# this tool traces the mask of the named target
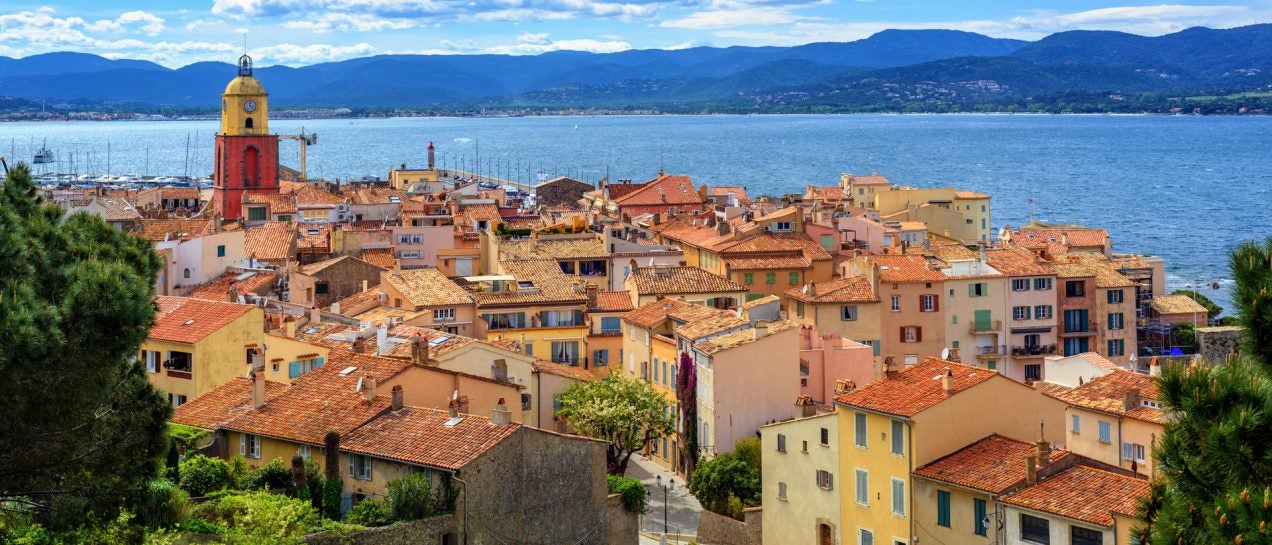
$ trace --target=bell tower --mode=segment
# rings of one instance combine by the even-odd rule
[[[222,96],[221,129],[216,136],[213,205],[216,212],[225,219],[237,219],[241,216],[244,196],[254,193],[275,194],[279,193],[278,174],[278,137],[268,131],[268,95],[258,80],[253,76],[252,61],[247,54],[238,59],[238,74],[227,86]]]

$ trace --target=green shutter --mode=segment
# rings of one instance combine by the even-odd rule
[[[987,535],[987,527],[984,523],[987,512],[985,500],[979,499],[974,499],[974,515],[975,533],[978,535],[983,536]]]
[[[744,283],[748,285],[750,285],[754,283],[754,274],[752,273],[744,273]]]
[[[937,525],[945,527],[950,527],[950,495],[948,491],[938,490],[937,493],[937,510],[938,508]]]

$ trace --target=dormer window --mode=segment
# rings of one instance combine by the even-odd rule
[[[1144,407],[1156,409],[1160,409],[1161,407],[1160,403],[1154,400],[1146,399],[1142,399],[1140,404]]]
[[[791,222],[775,222],[774,226],[774,230],[779,231],[791,231],[792,229]]]

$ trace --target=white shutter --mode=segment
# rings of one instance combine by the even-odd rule
[[[246,447],[247,435],[248,434],[242,433],[240,435],[239,455],[246,455],[247,451]]]

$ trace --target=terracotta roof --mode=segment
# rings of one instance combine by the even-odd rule
[[[1151,304],[1154,311],[1161,315],[1180,314],[1197,314],[1204,315],[1208,312],[1206,308],[1193,300],[1189,295],[1163,295],[1154,297]]]
[[[999,494],[1026,480],[1026,458],[1037,453],[1037,445],[993,434],[915,470],[915,475],[981,491],[991,494]],[[1048,463],[1056,462],[1071,455],[1068,451],[1053,449]]]
[[[1055,242],[1070,247],[1103,247],[1108,238],[1107,230],[1103,229],[1076,228],[1068,229],[1044,229],[1026,226],[1019,229],[1011,238],[1012,243],[1024,246],[1035,246],[1040,244],[1044,245],[1049,242]]]
[[[847,175],[849,184],[854,185],[891,185],[891,183],[885,176],[871,173],[870,175]]]
[[[360,259],[347,255],[313,263],[300,267],[300,273],[307,275],[315,275],[332,266],[345,261],[352,260],[356,262],[372,266],[376,266]]]
[[[1085,466],[1079,465],[1051,476],[1034,485],[1019,490],[1003,497],[1002,501],[1007,504],[1052,514],[1109,528],[1114,524],[1113,513],[1124,515],[1134,515],[1140,499],[1148,494],[1150,485],[1145,479],[1116,474]]]
[[[199,190],[194,188],[172,187],[165,187],[161,188],[153,188],[139,191],[136,198],[147,197],[153,194],[159,199],[178,200],[200,200],[201,196]]]
[[[954,194],[956,199],[986,199],[990,198],[990,195],[968,190],[956,190]]]
[[[913,416],[952,396],[967,390],[998,374],[993,371],[929,357],[923,362],[869,385],[841,395],[836,399],[836,403],[882,413],[907,417]],[[953,390],[949,392],[944,391],[942,378],[946,373],[947,368],[953,375]]]
[[[694,341],[730,330],[750,325],[749,319],[738,316],[732,312],[725,312],[720,314],[690,322],[675,329],[675,333],[682,336],[690,341]]]
[[[703,200],[696,190],[692,181],[688,176],[678,175],[661,175],[638,189],[623,196],[615,199],[620,206],[647,205],[676,205],[701,204]]]
[[[749,291],[746,287],[723,277],[692,266],[679,266],[665,267],[656,266],[652,267],[644,267],[632,272],[629,278],[635,283],[637,294],[642,295],[742,292]]]
[[[244,202],[248,204],[262,204],[267,205],[271,215],[276,214],[294,214],[297,209],[295,196],[290,194],[246,193]]]
[[[390,188],[372,187],[365,187],[352,192],[350,200],[352,204],[370,205],[391,204],[399,204],[411,200],[411,195],[404,191]]]
[[[136,234],[144,238],[158,242],[169,240],[189,240],[210,233],[213,226],[210,219],[146,219],[137,220],[141,229]]]
[[[800,255],[793,255],[789,256],[762,256],[730,258],[723,259],[731,270],[773,270],[808,269],[812,268],[812,263]]]
[[[247,272],[227,272],[216,278],[204,284],[188,295],[192,298],[220,301],[227,301],[227,296],[231,287],[236,287],[240,295],[259,291],[270,286],[276,282],[278,277],[274,272],[266,271],[249,271]],[[241,280],[235,280],[244,275],[248,276]]]
[[[694,348],[706,354],[711,355],[756,341],[754,327],[712,338],[695,344]],[[769,335],[792,329],[798,326],[795,322],[784,320],[770,322],[767,327]]]
[[[295,256],[296,233],[287,222],[269,222],[263,225],[248,229],[245,236],[244,249],[247,256],[262,260],[281,260]]]
[[[1009,247],[986,251],[986,261],[995,269],[1006,275],[1015,277],[1026,276],[1044,276],[1053,274],[1050,264],[1037,257],[1030,251],[1019,247]]]
[[[331,225],[307,225],[298,230],[298,249],[307,249],[327,251],[330,247],[330,237]]]
[[[1083,263],[1053,263],[1052,268],[1058,278],[1066,279],[1085,278],[1093,278],[1097,275],[1095,270]]]
[[[535,370],[539,372],[570,378],[577,381],[595,381],[600,379],[590,371],[581,367],[561,364],[542,360],[536,360],[532,365]]]
[[[448,411],[415,407],[404,407],[399,410],[386,413],[342,438],[341,450],[418,465],[450,470],[458,470],[478,458],[487,451],[509,437],[520,428],[521,424],[493,425],[489,418],[467,414],[454,426],[445,425],[450,418]]]
[[[347,203],[345,198],[322,189],[317,188],[307,183],[280,182],[280,189],[283,193],[294,194],[295,202],[298,206],[334,205]]]
[[[628,183],[624,184],[607,184],[605,189],[610,200],[617,200],[644,187],[647,183]]]
[[[803,233],[786,233],[763,232],[740,240],[721,243],[716,245],[712,248],[718,251],[727,257],[733,254],[744,252],[799,251],[806,257],[815,261],[832,259],[829,253],[815,241]]]
[[[1160,399],[1156,380],[1150,376],[1123,369],[1118,369],[1106,375],[1092,379],[1084,384],[1053,396],[1072,406],[1164,425],[1167,420],[1165,412],[1161,408],[1144,405],[1145,400],[1155,403]],[[1138,395],[1131,407],[1127,408],[1127,393],[1138,389]]]
[[[913,255],[874,255],[869,257],[871,263],[879,266],[879,277],[881,282],[890,283],[929,282],[941,282],[946,278],[944,274],[932,269],[925,257]]]
[[[1035,383],[1035,387],[1039,389],[1043,394],[1051,397],[1056,398],[1072,389],[1072,387],[1048,382]]]
[[[585,291],[570,277],[561,272],[559,264],[554,260],[517,260],[515,261],[502,261],[501,266],[508,275],[513,276],[518,284],[516,291],[508,291],[494,292],[492,282],[483,282],[467,285],[472,296],[480,306],[519,305],[542,303],[586,303],[587,299]],[[520,282],[529,282],[531,286],[521,286]],[[481,291],[476,291],[480,285]]]
[[[395,268],[397,264],[397,260],[392,248],[376,248],[372,249],[363,249],[361,252],[361,259],[367,262],[387,270]]]
[[[171,420],[175,423],[207,430],[215,430],[252,409],[252,381],[244,377],[236,377],[223,384],[175,408]],[[287,385],[282,383],[266,381],[265,395],[267,403],[275,399],[287,390]]]
[[[656,327],[667,319],[672,319],[682,323],[689,323],[725,314],[732,315],[733,313],[727,311],[671,299],[665,299],[648,303],[623,315],[623,320],[643,328],[647,329]]]
[[[837,201],[845,200],[851,198],[840,186],[809,186],[805,194],[806,199]]]
[[[627,312],[634,309],[629,292],[625,291],[601,291],[597,293],[597,303],[596,307],[588,309],[594,312]]]
[[[414,307],[425,307],[472,304],[474,300],[471,295],[435,268],[423,268],[397,271],[381,272],[381,283],[386,284],[401,292]]]
[[[836,278],[830,281],[788,290],[783,294],[789,298],[810,303],[863,303],[878,302],[879,298],[873,293],[873,286],[869,280],[863,276]],[[814,288],[816,295],[809,294]]]
[[[380,291],[376,289],[367,289],[369,290],[356,292],[338,301],[341,306],[341,310],[340,314],[348,316],[351,310],[369,302],[378,300],[378,295]],[[329,306],[326,310],[330,310]]]
[[[94,202],[103,209],[101,216],[107,221],[123,221],[140,219],[140,215],[133,206],[133,205],[123,198],[103,196],[94,196],[88,201],[84,202],[82,206],[86,206]],[[73,203],[69,213],[78,212],[75,209],[79,203]]]
[[[723,197],[727,198],[731,192],[741,205],[749,204],[750,200],[745,187],[737,186],[709,186],[708,191],[708,196],[719,197]]]
[[[498,207],[494,204],[473,204],[461,206],[461,213],[469,219],[474,220],[499,221],[502,219]]]
[[[780,301],[780,297],[773,295],[768,295],[748,301],[742,304],[741,307],[744,311],[748,311],[762,305]]]
[[[193,344],[222,328],[256,308],[251,305],[182,297],[158,296],[159,311],[156,316],[156,320],[148,335],[152,339]]]
[[[607,259],[609,254],[602,240],[593,236],[585,238],[569,238],[565,239],[547,238],[534,238],[522,240],[509,240],[499,243],[500,259]]]
[[[1105,370],[1112,371],[1126,370],[1099,354],[1094,352],[1086,352],[1077,355],[1077,356]]]

